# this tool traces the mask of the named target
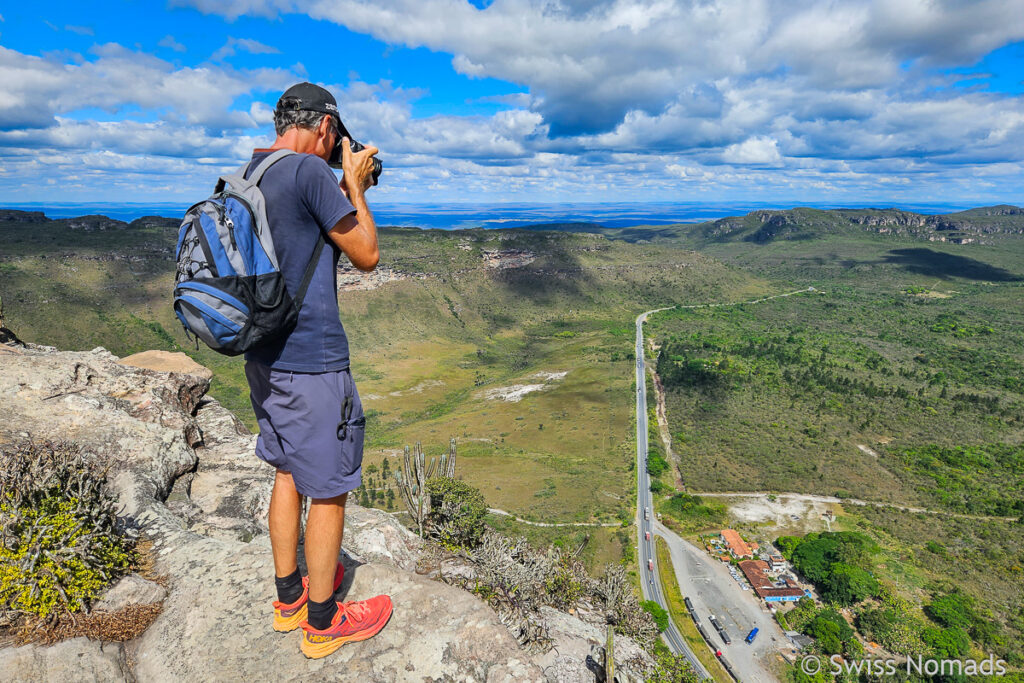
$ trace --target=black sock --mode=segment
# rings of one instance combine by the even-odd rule
[[[293,573],[285,577],[275,577],[275,582],[279,601],[285,604],[289,604],[293,603],[300,598],[303,592],[302,582],[300,573],[298,567]]]
[[[323,630],[329,627],[333,618],[337,611],[337,603],[332,594],[327,601],[322,602],[308,601],[308,616],[307,620],[310,626],[316,630]]]

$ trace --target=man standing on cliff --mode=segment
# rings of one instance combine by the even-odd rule
[[[269,510],[269,530],[275,568],[278,600],[274,602],[274,630],[285,632],[303,628],[302,653],[311,658],[325,657],[347,642],[364,640],[378,633],[391,617],[391,598],[381,595],[362,602],[336,602],[334,595],[342,582],[343,568],[339,560],[347,494],[360,485],[365,417],[350,371],[348,341],[339,316],[336,281],[337,265],[342,251],[359,270],[372,271],[379,261],[376,226],[363,194],[371,184],[375,147],[352,153],[346,137],[343,141],[343,180],[340,187],[327,162],[339,136],[345,134],[334,96],[328,91],[308,82],[290,87],[279,100],[274,115],[277,138],[271,148],[254,150],[250,170],[279,148],[295,151],[272,165],[260,181],[272,237],[289,292],[296,292],[319,239],[334,248],[323,250],[314,271],[295,328],[284,338],[246,353],[245,370],[260,431],[255,454],[277,469]],[[310,499],[304,546],[308,577],[301,576],[296,562],[303,495]]]

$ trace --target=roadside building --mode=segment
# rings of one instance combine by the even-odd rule
[[[748,544],[740,537],[739,533],[732,529],[725,529],[721,531],[721,539],[735,558],[753,557],[753,552]]]
[[[768,564],[771,570],[776,571],[780,570],[785,568],[785,561],[782,555],[777,553],[771,553],[768,557]]]
[[[740,568],[753,588],[756,594],[768,603],[777,602],[796,602],[808,594],[802,589],[795,582],[787,577],[781,584],[776,584],[768,574],[769,566],[767,562],[760,560],[747,560],[739,563]]]
[[[786,631],[785,634],[792,643],[796,650],[801,652],[811,647],[814,642],[812,638],[795,631]]]

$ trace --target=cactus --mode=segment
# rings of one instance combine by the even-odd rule
[[[456,463],[456,440],[451,437],[448,453],[441,456],[439,462],[433,457],[426,463],[420,442],[416,442],[415,451],[411,453],[409,445],[405,447],[401,471],[393,472],[402,499],[410,515],[416,524],[419,536],[423,537],[423,523],[430,511],[429,493],[426,488],[426,481],[434,476],[453,477]]]
[[[105,473],[100,471],[84,457],[79,447],[65,442],[47,443],[25,443],[0,447],[0,609],[32,614],[45,618],[54,618],[61,610],[76,611],[86,608],[109,583],[130,569],[134,556],[131,542],[120,534],[115,501],[107,491]]]
[[[610,682],[615,681],[614,653],[613,649],[614,641],[614,627],[610,623],[607,627],[607,634],[605,654],[605,671],[606,681]]]

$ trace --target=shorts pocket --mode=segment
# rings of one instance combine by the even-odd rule
[[[340,448],[341,464],[341,473],[347,477],[357,472],[361,467],[365,434],[365,418],[361,417],[349,422],[347,428],[344,439],[341,440]]]
[[[344,476],[350,476],[354,474],[360,469],[362,461],[365,435],[365,416],[355,384],[350,372],[346,370],[340,373],[341,378],[342,404],[342,420],[339,424],[339,434],[341,458],[341,469]]]

